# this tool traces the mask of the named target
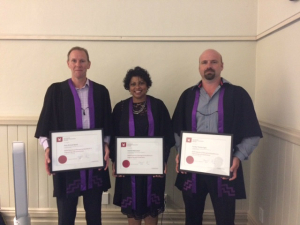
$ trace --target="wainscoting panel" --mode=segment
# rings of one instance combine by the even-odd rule
[[[7,145],[8,141],[8,137],[7,126],[0,126],[0,139],[1,137],[0,144],[0,177],[1,181],[0,190],[0,207],[7,206],[9,206],[9,192],[10,194],[9,187],[9,177],[8,170],[9,166],[8,159]]]
[[[14,194],[12,162],[12,141],[20,141],[25,143],[26,153],[27,174],[28,196],[29,211],[32,220],[32,224],[43,224],[47,225],[56,224],[57,218],[55,197],[53,199],[53,188],[52,177],[47,175],[45,171],[44,151],[34,136],[36,127],[36,119],[17,118],[15,119],[0,119],[0,177],[1,181],[0,190],[0,210],[7,219],[8,225],[13,224],[14,210]],[[175,166],[175,161],[176,151],[172,148],[168,163],[168,171],[166,188],[167,200],[167,209],[164,215],[164,224],[173,224],[169,221],[172,221],[176,224],[184,224],[184,206],[181,193],[174,185],[176,177]],[[104,224],[121,224],[126,223],[126,218],[120,213],[120,208],[113,205],[113,197],[115,178],[111,175],[111,182],[112,188],[108,191],[109,195],[109,204],[102,205],[104,218]],[[237,200],[237,207],[236,225],[247,225],[247,213],[249,206],[249,200]],[[214,217],[212,205],[208,196],[206,204],[206,208],[204,218],[204,224],[214,224]],[[80,200],[78,206],[78,224],[84,224],[84,217],[82,200]],[[246,179],[246,186],[249,186],[250,162],[244,162],[244,168]],[[247,187],[249,197],[249,187]]]
[[[253,154],[251,162],[251,183],[250,214],[249,225],[284,225],[293,225],[300,224],[300,178],[299,174],[300,168],[300,147],[299,143],[300,137],[300,132],[295,130],[291,130],[283,128],[274,127],[268,124],[261,123],[264,137],[259,146]],[[263,210],[263,224],[259,218],[259,209]]]

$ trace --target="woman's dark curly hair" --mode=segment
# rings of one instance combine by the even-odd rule
[[[148,72],[144,69],[138,66],[133,69],[128,70],[126,75],[123,81],[124,85],[124,88],[127,90],[129,90],[129,85],[132,78],[133,77],[138,77],[145,81],[148,88],[150,88],[152,84],[152,81],[150,76]]]

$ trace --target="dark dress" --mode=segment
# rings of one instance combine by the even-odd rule
[[[121,212],[129,217],[128,218],[142,219],[148,216],[156,217],[159,214],[164,211],[164,202],[165,176],[160,178],[149,176],[139,175],[139,176],[126,176],[122,178],[116,178],[115,192],[113,204],[121,207]],[[166,163],[169,155],[170,149],[175,143],[170,117],[167,109],[162,101],[151,96],[147,96],[151,105],[151,111],[153,116],[153,120],[154,130],[154,136],[159,136],[164,138],[164,162]],[[113,111],[114,136],[129,136],[129,101],[132,99],[130,98],[118,103]],[[134,114],[134,124],[135,136],[144,137],[149,136],[148,130],[149,124],[147,113],[150,107],[146,104],[145,108],[138,114]],[[114,147],[114,139],[111,142],[111,156],[113,162],[115,158]],[[149,193],[149,188],[146,187],[150,185],[149,178],[151,181],[151,203],[147,197]],[[133,109],[138,112],[142,104],[137,104],[133,103]],[[134,188],[136,200],[135,201],[136,206],[132,206],[134,200],[132,192]],[[132,181],[133,177],[135,181],[135,186],[132,190]]]

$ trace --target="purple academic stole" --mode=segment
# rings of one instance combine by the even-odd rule
[[[224,117],[223,104],[223,100],[225,89],[225,88],[221,86],[220,93],[219,92],[218,111],[218,133],[223,133],[224,131]],[[192,113],[192,131],[197,132],[197,120],[196,115],[200,97],[200,90],[198,87],[196,90],[194,103]],[[192,193],[196,193],[196,173],[192,173]],[[220,197],[221,182],[221,178],[218,178],[218,194]]]
[[[82,118],[82,113],[81,102],[77,92],[73,83],[71,79],[69,79],[68,82],[70,88],[73,95],[75,106],[76,121],[76,125],[77,129],[83,129]],[[90,79],[89,82],[88,103],[89,111],[90,123],[90,127],[91,129],[95,128],[95,118],[93,94],[93,83]],[[85,191],[87,189],[86,184],[86,170],[80,170],[81,186],[80,184],[81,190],[81,191]],[[89,168],[88,172],[89,174],[88,179],[89,177],[88,184],[88,189],[91,189],[93,186],[92,182],[93,170]]]
[[[148,96],[146,100],[147,106],[147,114],[149,126],[148,129],[148,136],[154,136],[154,121],[152,112],[151,108],[151,104],[150,99]],[[133,106],[133,102],[132,97],[129,101],[129,136],[135,136],[135,127],[134,123]],[[132,209],[135,210],[136,210],[136,187],[135,176],[131,176],[132,196]],[[147,206],[149,207],[151,204],[151,198],[152,180],[152,176],[148,176],[147,185]]]

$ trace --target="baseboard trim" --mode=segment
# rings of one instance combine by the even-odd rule
[[[258,221],[254,218],[254,216],[249,213],[248,216],[248,225],[264,225]]]
[[[37,209],[29,209],[29,212],[31,220],[31,225],[57,225],[57,210],[54,208],[41,208]],[[102,221],[103,225],[122,225],[128,224],[126,216],[122,215],[119,209],[102,209]],[[170,225],[174,224],[179,225],[184,225],[185,221],[185,215],[184,210],[180,209],[167,209],[163,215],[163,225]],[[13,221],[15,214],[14,208],[3,208],[0,210],[3,215],[6,221],[7,225],[14,225]],[[247,225],[248,219],[247,211],[237,211],[236,216],[235,225]],[[210,210],[204,211],[203,225],[215,225],[214,211]],[[77,212],[76,225],[86,225],[84,214],[84,210],[80,207]],[[161,214],[159,220],[159,225],[161,222]],[[253,223],[252,225],[257,225]]]

